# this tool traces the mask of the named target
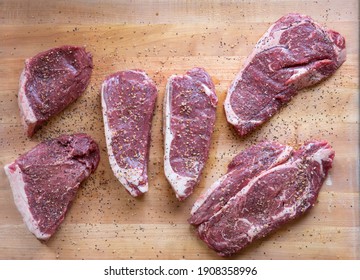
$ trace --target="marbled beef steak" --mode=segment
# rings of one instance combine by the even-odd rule
[[[91,137],[85,134],[80,133],[71,135],[64,135],[57,138],[42,142],[26,153],[22,155],[13,162],[4,167],[7,176],[13,193],[15,203],[25,223],[29,229],[38,239],[47,240],[53,235],[63,220],[68,209],[75,196],[80,184],[94,172],[98,165],[100,156],[98,145]]]
[[[89,83],[93,67],[91,54],[85,51],[84,47],[70,46],[62,46],[42,52],[31,58],[26,59],[24,68],[20,78],[20,86],[18,96],[18,102],[22,120],[27,136],[31,137],[41,126],[46,121],[63,110],[70,104],[76,100],[85,90]]]
[[[326,29],[307,16],[296,14],[288,14],[274,23],[258,42],[253,51],[247,59],[243,67],[229,88],[224,104],[227,120],[235,129],[240,136],[248,134],[269,119],[295,96],[300,89],[316,84],[330,76],[339,68],[346,59],[345,40],[339,33]]]
[[[240,251],[252,242],[266,236],[285,224],[301,216],[315,204],[321,187],[331,167],[335,153],[326,141],[309,141],[297,150],[294,150],[290,147],[271,142],[259,144],[248,149],[239,154],[230,165],[228,173],[221,178],[195,203],[189,222],[196,226],[199,237],[212,249],[222,256],[228,256]],[[246,172],[247,165],[252,166],[251,162],[255,164],[250,171]],[[260,152],[264,148],[264,155]]]
[[[156,103],[157,93],[157,89],[155,84],[143,70],[128,70],[115,73],[107,77],[103,83],[101,92],[103,117],[106,140],[110,164],[114,174],[121,183],[131,195],[135,197],[143,194],[148,191],[148,166],[151,130],[151,125]]]
[[[165,146],[164,161],[164,169],[166,177],[174,191],[177,197],[180,201],[185,199],[193,192],[194,188],[199,182],[201,174],[209,154],[210,142],[214,127],[217,104],[218,100],[215,92],[215,88],[210,76],[203,68],[193,68],[184,75],[172,75],[168,80],[164,102],[164,130],[163,128]]]
[[[188,222],[194,225],[198,225],[207,220],[223,207],[233,196],[249,183],[251,179],[266,170],[287,160],[293,150],[291,147],[274,142],[270,142],[264,141],[241,152],[234,158],[228,166],[227,174],[210,187],[206,191],[195,203],[192,209],[192,215]]]

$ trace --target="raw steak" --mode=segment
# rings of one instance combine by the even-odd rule
[[[25,66],[20,78],[20,87],[18,95],[18,100],[22,121],[26,131],[27,136],[31,137],[41,126],[47,120],[60,112],[77,99],[85,90],[89,82],[93,66],[91,54],[86,52],[83,47],[69,46],[64,46],[55,48],[42,52],[31,58],[25,61]]]
[[[136,197],[148,191],[148,178],[147,174],[149,155],[151,126],[157,95],[157,89],[154,83],[143,70],[128,70],[111,75],[103,82],[101,91],[102,101],[103,116],[108,154],[111,167],[115,176],[132,196]]]
[[[288,14],[274,23],[258,42],[253,52],[247,59],[243,67],[229,88],[224,104],[227,120],[233,126],[240,136],[246,135],[269,119],[295,96],[300,89],[313,85],[332,75],[346,59],[345,40],[339,33],[324,28],[307,16],[296,14]]]
[[[192,209],[192,215],[188,222],[194,225],[198,225],[206,221],[218,211],[238,192],[249,183],[249,181],[263,171],[282,163],[288,159],[292,152],[292,148],[273,142],[263,142],[250,147],[237,155],[228,166],[227,174],[222,177],[207,190],[195,203]]]
[[[95,141],[85,134],[64,135],[54,139],[42,142],[26,153],[22,155],[12,163],[5,166],[4,168],[12,189],[15,203],[22,216],[25,223],[29,229],[38,239],[47,240],[53,235],[63,220],[68,209],[76,194],[81,182],[85,180],[91,173],[95,171],[99,161],[99,148]]]
[[[255,240],[264,237],[290,221],[300,216],[314,205],[322,185],[331,167],[334,156],[334,152],[328,143],[324,141],[309,141],[298,150],[291,153],[291,148],[285,148],[282,159],[254,176],[233,195],[217,212],[213,211],[211,217],[200,220],[200,224],[196,222],[199,237],[211,248],[222,256],[228,256],[241,250]],[[214,184],[215,200],[221,200],[220,192],[223,187],[228,188],[222,179]],[[207,215],[196,203],[193,215]],[[252,160],[257,163],[257,157]],[[205,198],[200,198],[202,202]],[[233,181],[231,184],[236,185]]]
[[[215,121],[216,108],[218,100],[215,91],[214,85],[210,77],[204,69],[200,68],[193,68],[184,75],[172,75],[169,79],[166,88],[166,95],[164,101],[164,129],[163,129],[165,141],[164,167],[165,175],[175,192],[176,196],[180,201],[185,199],[192,193],[194,188],[198,183],[209,152],[211,136],[212,135]]]

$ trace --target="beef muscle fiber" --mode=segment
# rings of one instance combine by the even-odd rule
[[[345,40],[339,33],[324,28],[307,16],[296,14],[288,14],[273,24],[258,42],[253,51],[247,59],[243,67],[229,88],[224,104],[227,121],[233,126],[240,136],[244,136],[258,127],[273,116],[279,109],[290,101],[300,89],[313,85],[332,75],[346,59]]]
[[[85,90],[89,82],[93,67],[91,54],[85,51],[84,47],[70,46],[61,46],[40,53],[33,57],[26,60],[25,65],[20,78],[20,83],[18,97],[18,102],[22,121],[26,131],[27,136],[31,137],[41,126],[43,123],[66,108],[70,104],[74,102]]]
[[[212,249],[222,256],[228,256],[240,251],[254,241],[266,236],[285,224],[295,219],[303,214],[315,204],[321,187],[331,167],[334,156],[334,152],[326,141],[308,141],[299,149],[295,151],[290,147],[270,142],[251,147],[238,155],[230,165],[228,173],[221,178],[195,203],[189,222],[196,226],[199,237]],[[250,161],[258,164],[253,171],[247,172],[240,166],[234,166],[234,161],[241,164],[241,159],[245,162]],[[262,147],[266,147],[265,154],[269,154],[269,160],[265,161],[266,156],[258,152]]]
[[[115,73],[107,77],[103,83],[101,92],[103,116],[108,154],[111,167],[116,177],[130,194],[135,197],[143,194],[148,191],[148,176],[147,176],[149,156],[151,125],[155,108],[157,95],[157,89],[154,83],[143,70],[128,70]]]
[[[79,133],[71,135],[64,135],[57,138],[42,142],[26,153],[22,155],[13,162],[4,167],[7,176],[13,193],[15,203],[25,223],[31,232],[39,239],[47,240],[53,235],[63,220],[68,209],[75,196],[80,185],[97,167],[99,160],[99,147],[89,135]]]
[[[211,78],[205,70],[201,68],[193,68],[184,75],[172,75],[168,80],[164,102],[164,130],[163,128],[165,149],[164,158],[164,169],[166,177],[174,191],[177,198],[181,201],[188,197],[193,191],[195,186],[199,183],[200,177],[209,153],[211,136],[213,132],[218,99],[215,93],[215,88]]]

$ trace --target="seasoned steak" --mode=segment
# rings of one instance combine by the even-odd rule
[[[288,159],[293,150],[291,147],[279,144],[275,142],[268,142],[264,141],[241,152],[234,158],[228,166],[227,174],[222,177],[208,189],[206,191],[195,203],[192,209],[192,215],[188,222],[194,225],[198,225],[206,221],[224,206],[237,193],[249,183],[252,178],[272,167],[282,163]]]
[[[22,120],[27,136],[31,137],[41,126],[43,123],[66,108],[70,104],[76,100],[85,90],[89,83],[93,67],[91,54],[85,51],[84,47],[70,46],[62,46],[42,52],[33,57],[26,60],[24,69],[20,78],[20,87],[18,95],[18,102]]]
[[[190,221],[197,226],[198,235],[208,246],[222,256],[228,256],[240,251],[255,240],[266,236],[285,224],[297,218],[314,206],[321,187],[331,167],[334,156],[334,152],[326,141],[309,141],[298,150],[291,153],[284,153],[285,157],[279,162],[256,174],[243,186],[217,211],[212,211],[210,218],[196,202]],[[207,197],[213,196],[216,201],[221,201],[220,193],[222,189],[237,186],[238,182],[230,182],[221,178],[209,189],[213,190]],[[253,159],[256,163],[258,159],[256,155]],[[229,176],[230,172],[222,178]],[[199,199],[204,202],[204,197]],[[288,147],[287,152],[292,150]]]
[[[4,167],[7,176],[13,193],[15,203],[25,223],[31,232],[39,239],[47,240],[53,235],[63,220],[68,209],[75,196],[80,185],[97,167],[100,155],[98,146],[94,140],[89,136],[85,134],[76,134],[72,135],[64,135],[54,139],[42,142],[26,153],[22,155],[13,162]]]
[[[345,40],[339,33],[326,29],[307,16],[296,14],[288,14],[274,23],[258,42],[253,51],[247,59],[243,67],[229,88],[224,104],[227,120],[235,129],[239,135],[243,136],[251,132],[269,119],[295,96],[300,89],[316,84],[333,74],[342,64],[346,60]]]
[[[154,83],[143,70],[129,70],[116,73],[111,75],[103,82],[101,94],[102,98],[102,107],[105,132],[108,154],[111,167],[115,176],[132,196],[136,197],[148,191],[148,178],[147,174],[148,166],[150,142],[151,125],[156,103],[157,93],[157,89]]]
[[[192,193],[195,186],[199,183],[200,177],[209,153],[211,136],[213,132],[218,99],[215,93],[215,87],[208,73],[203,68],[193,68],[184,75],[172,75],[169,79],[166,88],[166,93],[164,101],[164,129],[163,129],[165,141],[164,168],[166,177],[175,192],[176,196],[180,201],[185,199]]]

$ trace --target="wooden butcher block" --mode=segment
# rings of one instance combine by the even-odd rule
[[[359,69],[358,0],[276,1],[111,1],[46,1],[1,0],[0,5],[0,239],[0,259],[221,259],[197,237],[194,228],[187,223],[192,205],[200,194],[226,172],[227,165],[236,153],[264,138],[286,144],[298,145],[309,139],[325,139],[331,143],[336,153],[333,167],[323,186],[316,205],[303,217],[262,240],[255,242],[231,259],[360,259],[359,222],[359,123]],[[257,131],[241,140],[226,122],[223,104],[227,89],[257,41],[273,22],[289,12],[307,14],[320,23],[339,32],[346,38],[347,60],[334,75],[319,85],[303,90],[290,103]],[[101,150],[101,159],[97,171],[84,183],[58,232],[46,243],[39,242],[27,229],[13,201],[11,189],[3,169],[5,165],[43,140],[63,133],[87,132],[98,142]],[[195,66],[204,67],[212,77],[219,100],[209,159],[198,187],[186,201],[178,202],[164,175],[163,164],[162,105],[167,78],[174,73],[180,74]],[[135,68],[145,70],[157,85],[159,92],[152,127],[149,168],[149,192],[140,198],[132,198],[115,178],[111,170],[107,156],[101,111],[100,86],[106,76],[116,71]],[[66,44],[85,46],[93,55],[94,68],[89,87],[80,99],[50,121],[30,139],[25,136],[20,120],[17,98],[19,78],[25,59],[47,49]]]

